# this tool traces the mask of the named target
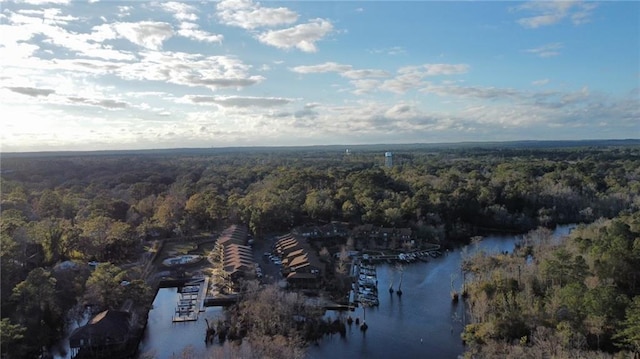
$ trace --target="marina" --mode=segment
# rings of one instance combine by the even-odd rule
[[[205,305],[205,300],[209,283],[209,277],[193,281],[192,281],[177,289],[179,294],[172,321],[175,322],[181,322],[194,321],[198,320],[199,313],[204,311]]]
[[[450,295],[452,286],[458,289],[462,283],[460,264],[465,257],[478,251],[495,252],[512,252],[518,236],[492,235],[477,243],[445,252],[441,256],[431,257],[425,262],[418,259],[409,266],[396,259],[393,263],[384,262],[374,265],[370,263],[352,267],[351,275],[363,276],[363,295],[365,283],[384,285],[384,294],[376,289],[378,305],[365,305],[326,311],[326,318],[346,320],[349,316],[356,325],[348,325],[345,336],[325,336],[315,345],[310,345],[307,350],[306,358],[310,359],[354,357],[379,358],[397,357],[399,352],[406,358],[432,357],[441,358],[457,358],[465,349],[459,335],[467,322],[464,300],[453,304]],[[140,345],[140,354],[155,353],[155,359],[166,359],[178,356],[187,345],[191,346],[197,357],[204,357],[209,353],[223,351],[232,357],[235,344],[228,342],[209,345],[204,340],[207,327],[205,317],[211,323],[224,318],[224,309],[220,307],[206,306],[195,321],[179,323],[171,320],[172,313],[181,295],[175,288],[160,288],[150,314],[147,330]],[[556,228],[556,236],[569,233],[569,225]],[[393,283],[394,293],[386,294],[388,283]],[[365,320],[368,330],[361,330]],[[404,293],[400,296],[395,292],[400,289]],[[359,291],[354,290],[352,300]]]

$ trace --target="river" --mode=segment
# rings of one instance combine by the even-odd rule
[[[488,235],[481,242],[448,252],[426,263],[420,262],[403,265],[402,286],[403,295],[399,297],[388,292],[390,282],[396,290],[401,274],[395,265],[384,264],[377,266],[380,306],[366,309],[366,314],[361,307],[347,314],[362,319],[366,315],[368,330],[364,333],[354,324],[347,328],[347,334],[344,339],[338,335],[329,336],[308,348],[307,359],[340,358],[422,358],[426,357],[441,358],[457,358],[464,350],[460,337],[466,318],[462,302],[456,305],[452,304],[450,294],[452,277],[455,286],[459,291],[462,281],[460,266],[464,253],[471,254],[479,250],[490,252],[513,251],[517,235]],[[205,346],[204,339],[206,325],[204,318],[214,320],[222,316],[222,308],[208,308],[196,322],[172,323],[171,317],[177,298],[176,288],[164,288],[159,291],[154,302],[154,308],[150,311],[147,331],[140,345],[141,353],[151,354],[143,358],[167,359],[179,355],[184,347],[190,345],[199,358],[204,353],[216,353],[215,357],[228,356],[238,350],[231,344]],[[559,237],[568,234],[574,225],[558,226],[553,235]],[[328,317],[339,317],[339,312],[327,312]]]

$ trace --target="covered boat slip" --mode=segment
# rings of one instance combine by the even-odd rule
[[[204,311],[204,299],[205,299],[209,283],[209,279],[208,277],[203,280],[188,283],[184,286],[178,289],[180,294],[172,321],[176,322],[197,321],[199,312]]]

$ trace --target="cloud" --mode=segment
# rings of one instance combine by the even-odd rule
[[[326,62],[321,64],[300,66],[294,67],[289,70],[300,74],[323,73],[328,73],[332,72],[340,74],[340,76],[350,79],[350,83],[355,87],[353,93],[359,95],[371,92],[377,89],[401,94],[411,89],[415,89],[425,85],[423,78],[430,76],[439,76],[465,74],[469,69],[469,65],[465,64],[425,64],[417,66],[409,66],[401,67],[394,76],[387,71],[379,69],[355,69],[350,65],[331,62]],[[377,79],[383,79],[388,78],[382,82]]]
[[[559,43],[554,43],[546,44],[536,48],[528,49],[524,50],[525,52],[530,53],[542,58],[545,58],[557,56],[560,54],[559,50],[563,48],[563,44],[558,42]]]
[[[222,43],[224,36],[220,34],[214,34],[204,31],[198,29],[190,28],[183,28],[178,30],[177,34],[184,37],[193,39],[197,41],[215,43]]]
[[[158,4],[162,9],[172,14],[176,20],[180,21],[179,28],[176,35],[202,42],[221,43],[223,39],[223,35],[210,33],[199,29],[199,25],[194,22],[198,20],[197,9],[190,5],[184,3],[172,2],[166,2]]]
[[[72,103],[84,104],[89,105],[102,107],[108,109],[122,109],[126,108],[130,105],[125,102],[108,99],[100,99],[100,100],[83,97],[68,97],[67,99]]]
[[[196,14],[197,10],[193,6],[183,3],[175,2],[171,1],[169,2],[162,2],[158,5],[169,13],[173,14],[174,18],[180,21],[194,21],[198,20],[198,16]]]
[[[269,7],[262,7],[259,3],[255,3],[250,0],[224,0],[218,2],[216,6],[217,14],[221,22],[226,25],[239,27],[245,29],[250,30],[262,27],[272,27],[284,25],[289,25],[295,23],[298,19],[298,14],[284,7],[273,8]]]
[[[226,97],[218,96],[220,97],[206,96],[188,96],[187,99],[192,102],[198,104],[216,104],[225,107],[239,107],[243,108],[250,107],[273,107],[285,105],[290,103],[294,100],[286,98],[266,97],[248,97],[234,96]]]
[[[148,49],[157,50],[161,49],[164,41],[173,36],[174,33],[171,25],[163,22],[144,21],[136,23],[124,22],[115,23],[110,25],[119,35],[133,43]]]
[[[328,62],[316,65],[309,65],[299,66],[291,68],[291,71],[302,74],[321,73],[327,73],[334,72],[345,78],[357,80],[357,79],[376,78],[381,78],[390,77],[390,73],[386,71],[377,69],[353,69],[351,65],[335,63],[336,62]]]
[[[537,86],[543,86],[549,83],[551,81],[548,79],[539,79],[541,80],[536,80],[532,82],[532,85]]]
[[[426,77],[434,76],[455,75],[463,74],[469,72],[469,65],[465,64],[424,64],[419,66],[406,66],[398,69],[396,76],[383,82],[380,87],[381,90],[402,94],[412,89],[416,89],[428,85],[422,80]]]
[[[390,73],[386,71],[382,70],[370,69],[362,69],[358,70],[349,70],[342,73],[342,76],[351,79],[379,78],[383,78],[390,77]]]
[[[70,4],[71,0],[23,0],[22,2],[26,4],[33,5],[58,4],[59,5],[66,5]]]
[[[467,73],[469,69],[469,65],[465,64],[427,64],[424,65],[427,70],[426,76],[452,75],[462,74]]]
[[[357,95],[361,95],[373,92],[379,88],[380,84],[380,80],[372,79],[356,79],[349,82],[356,88],[353,93]]]
[[[298,66],[290,69],[292,71],[298,73],[304,74],[317,73],[326,73],[330,72],[343,73],[351,70],[353,66],[349,65],[340,64],[333,62],[327,62],[322,64],[314,65]]]
[[[32,97],[45,96],[45,97],[55,93],[55,90],[47,89],[42,89],[30,87],[7,87],[7,89],[11,90],[11,91],[25,95],[32,96]]]
[[[403,47],[399,46],[395,46],[395,47],[367,50],[372,54],[384,54],[392,56],[403,55],[407,53],[405,49]]]
[[[469,86],[463,86],[447,85],[443,86],[435,85],[430,85],[420,90],[425,93],[431,93],[442,96],[454,96],[481,99],[496,99],[503,100],[509,98],[518,98],[524,96],[522,92],[514,89],[489,87]]]
[[[284,29],[267,31],[257,35],[257,39],[262,43],[282,49],[287,49],[296,48],[304,52],[308,52],[312,53],[317,51],[315,43],[323,38],[333,30],[333,25],[329,21],[322,19],[312,19],[307,23],[297,25],[293,27]]]
[[[517,20],[517,23],[526,28],[537,28],[556,24],[567,18],[571,20],[574,25],[579,25],[589,22],[593,10],[598,6],[592,2],[574,1],[558,1],[529,1],[519,6],[512,8],[513,11],[522,11],[532,13],[532,16],[524,17]]]
[[[208,56],[179,52],[163,52],[149,51],[140,53],[140,61],[124,65],[117,70],[113,72],[125,80],[139,80],[162,81],[179,85],[185,85],[191,87],[204,86],[212,89],[223,88],[240,88],[257,84],[265,79],[261,76],[252,76],[248,74],[250,67],[233,57],[225,56]]]

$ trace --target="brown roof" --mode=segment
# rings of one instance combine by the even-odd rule
[[[300,255],[303,255],[305,252],[305,250],[301,248],[287,254],[287,255],[285,259],[292,259]]]
[[[85,325],[74,330],[69,339],[70,348],[78,348],[82,346],[99,346],[121,342],[127,339],[130,329],[129,321],[131,316],[130,313],[123,311],[105,310],[95,316]]]
[[[217,241],[219,243],[223,245],[234,244],[242,245],[246,243],[247,239],[247,235],[248,235],[246,227],[236,225],[232,225],[223,231]]]
[[[288,246],[292,244],[298,243],[298,241],[297,240],[292,238],[293,239],[286,239],[278,242],[275,247],[278,249],[283,247]]]
[[[287,277],[287,279],[315,279],[317,278],[317,274],[305,273],[291,272]]]
[[[289,267],[292,268],[299,266],[305,263],[308,263],[308,257],[305,253],[304,255],[298,256],[293,259],[289,264]]]

